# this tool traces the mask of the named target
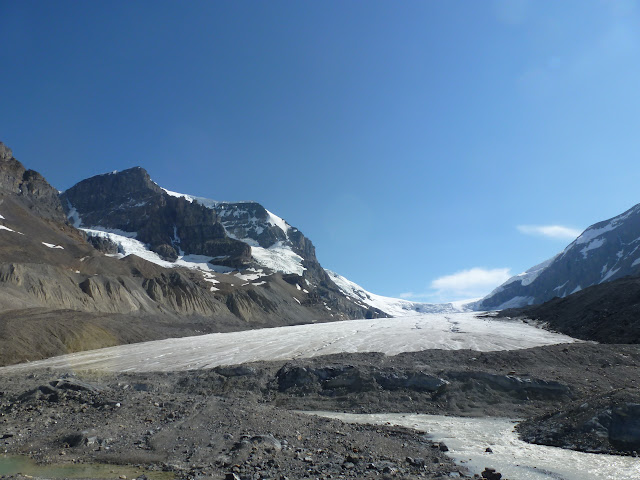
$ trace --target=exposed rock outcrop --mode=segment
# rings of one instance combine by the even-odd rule
[[[608,453],[629,454],[640,451],[640,396],[637,390],[626,390],[595,397],[550,414],[528,420],[518,425],[517,429],[523,439],[529,442],[596,453]]]
[[[238,267],[248,263],[251,258],[250,246],[227,236],[224,228],[219,222],[215,211],[196,202],[190,202],[183,197],[170,196],[152,180],[144,169],[136,167],[125,171],[95,176],[80,182],[62,194],[60,198],[67,214],[86,227],[97,227],[135,233],[138,240],[149,245],[150,249],[169,261],[175,261],[180,252],[216,257],[216,264]]]
[[[38,172],[26,169],[21,163],[14,158],[11,150],[0,141],[0,194],[13,194],[26,206],[34,211],[40,216],[46,219],[64,223],[66,218],[58,197],[58,191],[51,186]]]

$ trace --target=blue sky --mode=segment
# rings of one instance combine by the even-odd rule
[[[64,190],[85,177],[138,165],[147,169],[156,182],[168,189],[221,200],[256,200],[300,229],[314,242],[321,263],[376,293],[428,301],[441,301],[483,295],[511,274],[518,273],[561,251],[578,231],[640,203],[640,147],[640,7],[637,2],[596,0],[435,1],[69,2],[0,1],[0,99],[0,138],[27,167],[40,171],[56,187]]]

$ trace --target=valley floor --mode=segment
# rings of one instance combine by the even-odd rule
[[[536,418],[532,427],[540,438],[551,431],[558,433],[553,439],[561,446],[571,446],[570,430],[582,428],[579,416],[572,413],[572,407],[596,419],[598,412],[590,408],[607,408],[606,399],[623,391],[625,404],[640,403],[640,349],[634,345],[601,345],[590,343],[564,343],[494,351],[472,350],[479,346],[457,343],[457,351],[446,346],[436,327],[428,350],[385,355],[380,353],[338,353],[331,355],[244,363],[240,365],[188,370],[176,362],[176,371],[122,372],[132,365],[111,366],[68,363],[33,364],[0,369],[0,446],[8,455],[25,454],[46,463],[102,462],[150,467],[153,471],[166,470],[181,478],[241,479],[354,478],[471,478],[493,462],[490,453],[482,458],[483,464],[457,465],[446,455],[447,448],[418,431],[391,425],[357,425],[301,414],[299,409],[357,413],[412,413],[474,417]],[[624,446],[613,437],[588,444],[589,434],[583,434],[586,443],[578,447],[587,451],[625,453]],[[460,340],[472,327],[462,319],[449,334]],[[500,322],[490,323],[495,338],[500,336]],[[408,331],[421,335],[421,328]],[[239,356],[243,345],[236,344]]]

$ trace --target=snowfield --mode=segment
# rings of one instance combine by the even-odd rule
[[[427,314],[404,317],[346,321],[213,334],[148,342],[77,353],[5,368],[11,370],[40,367],[107,370],[115,372],[138,371],[175,371],[207,368],[258,361],[282,360],[348,352],[380,352],[389,355],[430,349],[491,351],[512,350],[552,344],[576,342],[571,337],[546,331],[518,320],[509,320],[477,317],[477,313]]]

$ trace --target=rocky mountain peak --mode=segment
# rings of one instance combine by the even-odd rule
[[[12,150],[0,141],[0,193],[16,196],[20,202],[43,218],[60,222],[65,222],[65,216],[58,197],[58,191],[54,188],[36,171],[27,169],[17,160],[13,156]]]
[[[0,142],[0,161],[5,161],[9,160],[13,158],[13,154],[11,149],[7,147],[4,143]]]
[[[107,205],[114,207],[125,202],[139,203],[154,197],[159,198],[163,196],[163,190],[152,181],[147,171],[140,167],[135,167],[120,172],[116,171],[91,177],[80,182],[62,194],[65,198],[75,204],[73,200],[82,197],[85,209],[101,208]]]
[[[228,237],[215,211],[201,204],[179,197],[169,195],[152,180],[147,171],[139,166],[122,171],[98,175],[82,181],[66,191],[60,196],[69,216],[77,226],[87,229],[114,230],[126,232],[148,246],[164,260],[174,261],[182,254],[204,255],[217,258],[218,264],[233,267],[244,265],[250,261],[251,250],[249,245]]]

